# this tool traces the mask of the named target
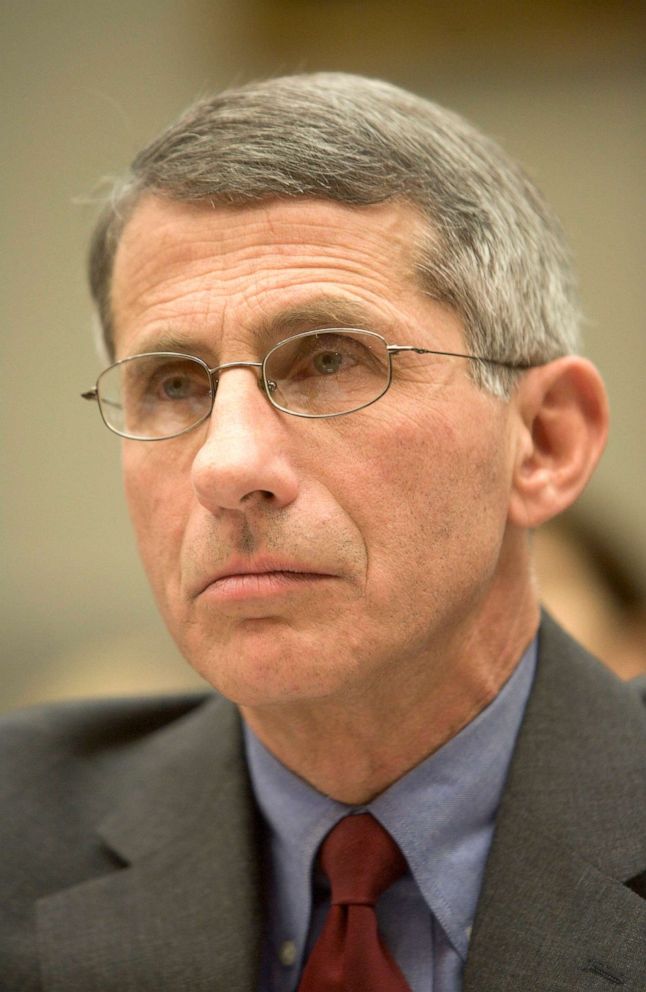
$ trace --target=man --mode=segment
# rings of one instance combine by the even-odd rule
[[[7,718],[3,726],[4,882],[0,936],[2,987],[11,990],[230,990],[432,990],[636,990],[646,985],[644,718],[636,688],[619,682],[540,614],[531,563],[530,532],[576,500],[601,454],[607,431],[607,404],[599,374],[576,350],[577,313],[560,228],[522,172],[460,118],[387,84],[336,74],[291,77],[243,87],[199,104],[139,155],[96,228],[90,276],[111,363],[90,392],[108,427],[123,437],[124,483],[141,554],[164,619],[186,658],[216,691],[202,696],[48,707]]]

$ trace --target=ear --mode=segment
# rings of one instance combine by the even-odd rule
[[[523,375],[511,402],[515,406],[516,424],[518,431],[512,488],[509,507],[509,521],[522,528],[533,528],[561,512],[575,501],[587,483],[604,449],[608,430],[608,403],[603,381],[592,363],[578,356],[567,356],[530,370]]]

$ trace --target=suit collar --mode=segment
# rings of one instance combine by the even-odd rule
[[[465,992],[490,992],[594,990],[641,987],[645,972],[646,903],[623,884],[646,867],[646,840],[643,829],[646,805],[643,759],[644,724],[642,705],[632,690],[591,659],[546,617],[541,628],[537,675],[515,751],[486,870],[465,973]]]
[[[113,812],[102,822],[98,832],[113,855],[116,870],[41,900],[37,908],[44,986],[47,992],[150,990],[172,987],[175,992],[247,991],[255,986],[261,913],[255,813],[241,750],[239,720],[234,706],[216,697],[164,730],[153,734],[134,750]]]

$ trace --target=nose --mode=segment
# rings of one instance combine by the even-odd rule
[[[283,415],[273,408],[258,387],[257,373],[251,369],[233,368],[221,373],[206,438],[195,456],[192,467],[192,483],[198,499],[214,515],[223,510],[248,510],[256,504],[269,504],[274,508],[284,507],[294,500],[298,492],[298,478],[288,448],[289,439]]]

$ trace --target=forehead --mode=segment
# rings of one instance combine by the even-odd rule
[[[205,332],[240,336],[262,333],[262,328],[281,320],[288,332],[308,323],[360,324],[373,321],[379,316],[388,321],[401,307],[420,306],[426,301],[415,268],[416,248],[428,232],[425,222],[414,208],[399,202],[356,207],[315,200],[275,201],[243,207],[181,203],[150,196],[139,204],[124,229],[114,264],[112,301],[117,351],[123,354],[154,345],[165,336],[181,342],[182,335]]]

